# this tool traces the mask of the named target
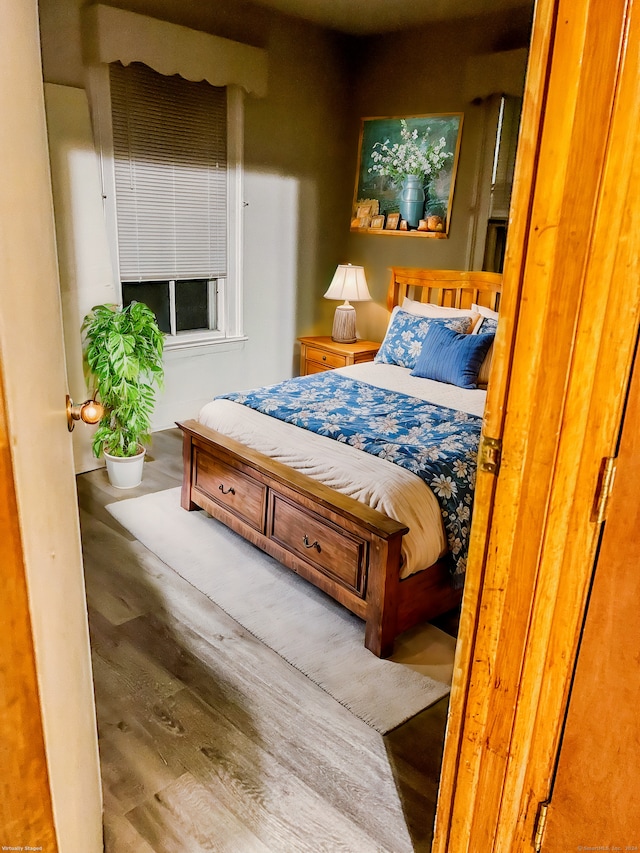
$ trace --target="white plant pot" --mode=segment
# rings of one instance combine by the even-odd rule
[[[105,451],[104,454],[109,480],[112,486],[119,489],[128,489],[133,488],[140,484],[142,477],[143,467],[146,450],[142,448],[140,453],[135,456],[129,457],[121,457],[113,456]]]

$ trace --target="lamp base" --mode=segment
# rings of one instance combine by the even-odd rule
[[[337,307],[335,311],[332,333],[332,340],[341,343],[353,343],[357,341],[356,332],[356,312],[354,307],[349,304],[344,304]]]

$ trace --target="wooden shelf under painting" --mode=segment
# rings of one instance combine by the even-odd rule
[[[357,202],[354,208],[351,224],[351,231],[366,233],[386,235],[422,237],[441,239],[447,239],[445,224],[441,216],[429,216],[420,220],[417,228],[410,228],[401,217],[399,212],[390,212],[385,215],[379,211],[379,201],[375,199],[364,199]]]

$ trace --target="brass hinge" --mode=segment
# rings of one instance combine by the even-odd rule
[[[592,521],[600,524],[606,519],[609,500],[613,487],[617,464],[617,457],[607,457],[602,460],[594,501],[592,512]]]
[[[550,801],[548,800],[539,803],[534,832],[533,844],[535,853],[540,853],[542,846],[544,833]]]
[[[480,470],[486,472],[497,475],[499,471],[502,451],[502,439],[488,437],[482,434],[480,439],[479,458],[478,463]]]

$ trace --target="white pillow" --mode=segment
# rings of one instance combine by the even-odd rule
[[[473,303],[470,309],[480,315],[481,318],[485,318],[492,319],[497,321],[499,316],[498,312],[492,310],[486,307],[477,305],[478,304]],[[474,324],[471,333],[476,334],[480,333],[482,325],[481,321]]]
[[[478,376],[478,387],[486,387],[489,379],[494,345],[492,343],[481,365]],[[478,312],[481,318],[485,318],[497,321],[499,316],[497,312],[483,306],[479,306],[474,303],[471,308]],[[482,332],[482,319],[475,324],[472,330],[471,334],[478,334]]]
[[[470,317],[474,321],[470,331],[472,331],[480,315],[479,311],[473,309],[460,309],[440,306],[430,303],[424,303],[405,297],[401,307],[406,312],[419,316],[438,318],[453,317]]]

